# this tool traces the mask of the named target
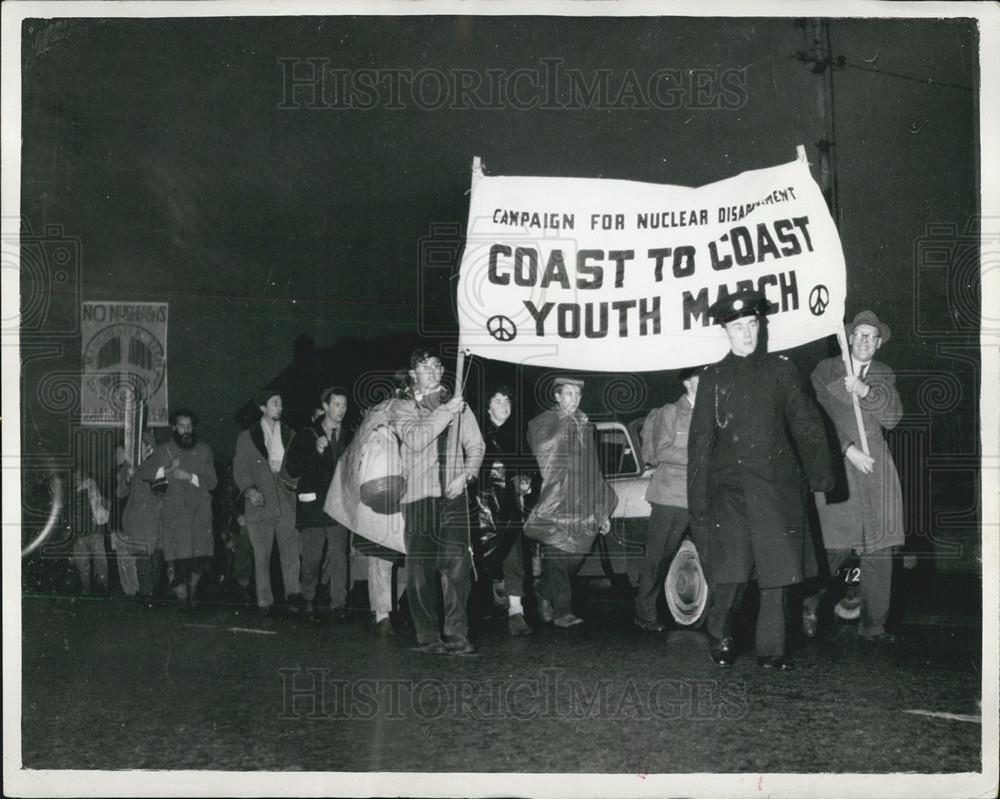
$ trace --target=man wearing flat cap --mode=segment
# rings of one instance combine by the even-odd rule
[[[708,310],[728,340],[730,352],[719,362],[706,368],[701,376],[689,434],[688,467],[688,501],[694,535],[706,543],[705,564],[711,591],[706,623],[712,661],[723,667],[731,666],[736,656],[731,623],[749,580],[755,579],[761,595],[754,642],[759,667],[784,671],[794,667],[786,652],[785,600],[788,586],[804,581],[811,563],[811,541],[807,533],[803,475],[815,492],[829,489],[833,484],[830,453],[819,410],[805,393],[797,370],[786,357],[767,353],[765,346],[757,346],[767,307],[766,299],[756,291],[743,290],[718,301]]]
[[[285,594],[291,609],[298,611],[303,604],[300,586],[300,541],[296,525],[296,497],[292,488],[279,478],[284,456],[294,433],[281,420],[283,405],[280,392],[274,389],[264,389],[255,395],[253,401],[261,413],[261,419],[238,436],[233,464],[233,477],[238,488],[245,498],[245,516],[254,553],[257,600],[258,610],[262,616],[268,616],[274,601],[270,578],[270,562],[274,543],[278,546]]]
[[[539,465],[542,481],[539,498],[524,525],[524,535],[542,543],[543,574],[536,585],[539,615],[542,621],[564,629],[578,626],[584,621],[571,612],[571,578],[579,570],[597,535],[609,532],[611,514],[617,502],[616,496],[603,477],[597,454],[593,425],[579,407],[585,381],[570,377],[558,377],[554,382],[555,406],[529,421],[527,436],[529,445]]]
[[[816,500],[831,575],[835,575],[854,549],[860,556],[861,574],[859,589],[862,606],[858,634],[867,641],[894,643],[895,637],[884,630],[889,610],[894,549],[904,543],[902,499],[899,477],[882,431],[895,428],[903,412],[892,369],[873,357],[889,339],[892,331],[870,309],[859,312],[845,328],[850,349],[850,373],[840,355],[821,361],[811,376],[818,400],[833,421],[843,461],[845,482],[828,495],[818,494]],[[810,637],[816,634],[818,605],[822,595],[806,599],[803,618],[803,632]],[[869,454],[865,454],[853,407],[852,395],[858,397]]]

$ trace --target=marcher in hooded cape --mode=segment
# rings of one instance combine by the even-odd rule
[[[537,460],[542,478],[539,499],[525,523],[525,533],[528,537],[566,552],[585,554],[589,552],[600,527],[609,517],[617,502],[614,492],[604,479],[598,459],[593,426],[586,415],[578,409],[566,415],[558,406],[537,416],[529,422],[527,434],[529,445]]]
[[[610,529],[610,517],[618,498],[603,477],[597,453],[593,426],[579,407],[584,381],[572,378],[557,378],[555,382],[556,406],[530,420],[527,437],[529,445],[537,460],[542,479],[539,499],[525,523],[524,535],[542,543],[543,574],[536,584],[540,619],[561,628],[573,627],[584,622],[571,611],[571,578],[578,571],[598,534],[606,534]]]

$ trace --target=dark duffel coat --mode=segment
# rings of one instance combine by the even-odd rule
[[[830,448],[818,408],[805,393],[797,369],[786,357],[759,351],[743,358],[731,353],[702,372],[690,430],[688,461],[688,498],[695,540],[704,561],[711,584],[744,582],[754,577],[761,588],[775,588],[800,582],[814,571],[813,543],[807,527],[803,473],[813,491],[828,490],[833,484]]]

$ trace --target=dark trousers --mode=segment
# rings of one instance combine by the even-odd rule
[[[471,588],[471,556],[469,550],[468,498],[464,493],[456,499],[428,498],[401,504],[405,524],[404,539],[406,548],[407,594],[418,641],[421,645],[440,638],[440,628],[437,599],[438,573],[440,577],[444,603],[444,621],[443,630],[446,635],[467,635],[468,627],[466,606]]]
[[[525,557],[523,538],[520,524],[516,528],[512,527],[510,531],[513,541],[502,565],[505,591],[508,596],[524,597]]]
[[[227,570],[237,584],[244,588],[248,587],[253,576],[255,567],[253,548],[246,528],[240,528],[240,530],[233,533],[230,541],[227,545]]]
[[[350,533],[348,529],[337,523],[328,526],[303,528],[300,533],[301,567],[300,583],[303,597],[307,603],[312,603],[315,597],[318,583],[329,581],[330,607],[334,609],[346,607],[348,593],[348,572]]]
[[[585,559],[585,554],[571,553],[543,544],[541,548],[542,558],[542,575],[536,583],[536,593],[546,599],[552,604],[555,618],[571,613],[571,579],[579,570]]]
[[[875,636],[885,632],[884,626],[889,613],[895,547],[889,547],[884,549],[860,554],[860,563],[861,575],[858,589],[862,604],[858,634],[864,636]],[[852,554],[850,549],[826,550],[830,576],[834,576]],[[815,613],[825,593],[825,589],[818,594],[805,599],[803,604],[806,610]]]
[[[157,593],[160,572],[163,566],[163,549],[157,549],[148,555],[135,557],[135,563],[137,582],[137,595],[141,597],[152,597]]]
[[[755,649],[758,657],[773,656],[781,656],[785,654],[786,625],[785,620],[785,601],[787,586],[760,590],[760,600],[756,626]],[[739,606],[746,588],[747,583],[721,583],[711,586],[708,612],[706,620],[706,630],[709,636],[715,639],[732,638],[731,626],[733,614]]]
[[[688,511],[684,508],[651,503],[652,511],[649,521],[644,559],[639,574],[639,587],[635,605],[635,616],[642,622],[653,622],[657,620],[657,600],[663,588],[663,584],[671,562],[680,545],[689,520]]]

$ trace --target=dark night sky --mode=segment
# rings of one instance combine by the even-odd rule
[[[54,224],[81,241],[80,289],[83,299],[170,301],[169,386],[171,405],[194,405],[203,417],[203,436],[226,457],[238,432],[231,411],[290,362],[292,339],[306,332],[322,347],[344,336],[374,337],[418,328],[421,302],[434,319],[451,318],[448,275],[418,271],[419,243],[435,223],[466,223],[470,159],[481,154],[490,174],[596,176],[696,185],[791,160],[802,142],[813,160],[825,129],[818,109],[819,79],[791,55],[805,46],[805,34],[788,19],[586,19],[506,17],[302,18],[28,21],[24,29],[22,217],[36,232]],[[835,91],[841,231],[849,273],[849,312],[869,306],[893,324],[896,339],[883,354],[897,369],[911,409],[937,374],[960,395],[941,406],[944,446],[974,448],[978,369],[978,263],[925,269],[917,248],[931,223],[963,231],[978,207],[976,31],[971,21],[833,21],[833,53],[880,74],[852,67],[836,73]],[[735,110],[419,110],[282,110],[282,58],[326,57],[334,68],[538,69],[544,57],[587,72],[608,67],[617,81],[630,68],[644,81],[659,69],[746,69],[747,103]],[[33,389],[46,373],[80,370],[79,336],[55,337],[62,353],[29,360],[34,346],[72,312],[79,298],[72,286],[53,295],[50,317],[24,333],[25,450],[62,452],[73,414],[47,411]],[[796,356],[809,365],[826,352],[819,342]]]

